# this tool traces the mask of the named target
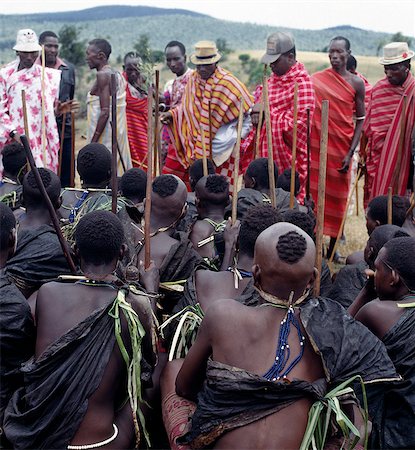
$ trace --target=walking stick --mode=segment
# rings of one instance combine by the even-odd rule
[[[350,203],[352,197],[354,192],[357,188],[358,181],[361,174],[361,168],[359,168],[353,187],[350,189],[346,203],[345,211],[342,220],[341,224],[339,228],[335,243],[331,254],[329,259],[329,263],[331,263],[332,262],[338,246],[344,227],[347,217],[348,210]]]
[[[318,273],[314,285],[314,296],[319,296],[320,291],[322,260],[323,229],[324,225],[325,192],[326,178],[328,130],[328,124],[329,100],[322,100],[322,115],[321,120],[322,124],[320,140],[320,155],[319,168],[318,191],[318,199],[316,234],[316,266]]]
[[[59,159],[58,172],[58,176],[61,177],[62,167],[63,150],[64,138],[65,128],[66,116],[66,112],[64,112],[62,118],[61,138],[60,140]]]
[[[244,113],[244,101],[242,96],[240,99],[240,107],[238,121],[237,136],[236,145],[235,143],[234,172],[233,188],[232,197],[232,224],[235,224],[237,217],[237,202],[239,170],[240,156],[240,150],[242,130]]]
[[[402,157],[404,149],[403,150],[405,139],[405,121],[407,97],[404,93],[402,101],[403,102],[402,107],[400,121],[400,134],[398,148],[398,153],[396,162],[395,167],[393,173],[391,185],[392,185],[394,193],[399,195],[399,176],[401,172],[401,167]]]
[[[28,119],[27,112],[27,106],[26,102],[25,89],[21,91],[22,102],[22,106],[24,125],[25,135],[28,140],[30,140],[29,131]],[[28,161],[27,164],[27,171],[30,171],[30,165]]]
[[[202,123],[200,123],[201,140],[202,150],[202,156],[203,172],[203,176],[208,176],[207,154],[206,150],[205,139],[205,135]]]
[[[295,184],[296,162],[297,139],[298,115],[298,84],[299,83],[295,82],[294,89],[294,100],[293,123],[293,129],[292,152],[291,170],[290,191],[290,209],[294,209],[295,191]]]
[[[387,222],[388,224],[392,224],[393,218],[392,208],[393,206],[393,198],[392,193],[393,195],[392,187],[390,187],[388,188],[387,207]]]
[[[154,149],[153,153],[154,157],[154,176],[158,176],[161,172],[161,168],[159,158],[159,99],[159,70],[155,70],[155,105],[154,112],[155,110],[154,129]]]
[[[265,116],[268,153],[268,168],[269,184],[271,204],[276,209],[276,198],[275,179],[274,166],[273,155],[272,134],[270,116],[269,102],[268,95],[268,86],[266,77],[264,74],[263,83],[263,96]]]
[[[70,187],[74,188],[75,186],[75,114],[72,110],[71,113],[71,152],[70,173]]]
[[[48,195],[39,173],[38,169],[36,166],[30,146],[27,137],[24,135],[20,136],[21,142],[25,150],[26,156],[35,177],[36,183],[47,206],[49,213],[51,217],[54,228],[56,232],[65,257],[72,274],[76,275],[76,268],[70,254],[70,250],[67,242],[64,238],[61,230],[59,225],[59,221],[57,217],[56,212]]]
[[[209,150],[211,156],[212,154],[212,123],[211,104],[211,100],[209,100],[208,102],[208,106],[209,124]]]
[[[144,224],[144,231],[145,253],[144,266],[146,270],[150,265],[150,244],[151,234],[150,230],[151,210],[152,176],[153,172],[153,155],[152,151],[153,147],[152,142],[152,137],[153,133],[152,126],[152,114],[153,108],[152,104],[153,94],[153,88],[150,86],[148,94],[148,126],[147,159],[148,164],[147,169],[146,197],[145,201]]]
[[[117,155],[118,151],[117,134],[117,102],[116,96],[117,82],[115,73],[111,73],[111,120],[112,142],[111,174],[111,181],[112,203],[112,211],[115,215],[117,212],[117,200],[118,190],[117,167]]]
[[[41,56],[42,61],[41,84],[41,110],[42,142],[42,147],[43,163],[44,167],[47,167],[46,158],[46,133],[45,110],[45,50],[44,45],[42,45]]]
[[[356,208],[356,216],[359,217],[359,197],[358,180],[357,183],[355,185],[355,190]],[[359,180],[359,178],[356,179]],[[358,172],[359,174],[359,171]]]
[[[307,113],[307,168],[306,189],[306,199],[309,200],[310,198],[310,150],[311,146],[310,137],[310,108],[308,107],[306,111]]]
[[[260,108],[258,122],[256,132],[256,137],[255,148],[254,159],[258,158],[260,154],[260,142],[264,112],[264,107],[265,103],[264,98],[264,94],[262,91],[262,100],[260,104]],[[267,67],[268,66],[264,65],[263,76],[263,80],[266,80],[266,71]]]

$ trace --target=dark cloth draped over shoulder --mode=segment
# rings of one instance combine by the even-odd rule
[[[383,395],[383,407],[376,408],[376,416],[375,425],[371,437],[373,448],[402,449],[415,449],[415,308],[408,308],[397,322],[386,334],[382,339],[387,351],[399,374],[403,377],[403,381],[394,383],[390,387]],[[375,399],[379,401],[382,397],[378,395]]]
[[[5,275],[1,275],[0,278],[0,427],[2,426],[4,410],[14,391],[23,385],[23,376],[19,371],[20,365],[29,359],[34,353],[36,334],[31,312],[27,301],[19,290]]]
[[[183,437],[186,442],[191,442],[194,448],[202,447],[214,441],[226,431],[245,425],[280,410],[296,400],[309,396],[316,399],[325,394],[324,390],[317,388],[316,383],[311,384],[303,381],[294,381],[288,385],[282,382],[270,382],[260,376],[249,374],[242,370],[227,367],[217,362],[210,362],[207,371],[207,381],[199,394],[197,408],[193,417],[191,431]],[[361,375],[365,383],[378,382],[386,380],[395,380],[399,378],[382,342],[360,323],[351,318],[341,305],[328,299],[312,298],[300,307],[300,318],[314,349],[321,357],[326,376],[326,381],[330,389],[356,375]]]
[[[43,283],[53,280],[62,274],[69,274],[71,273],[59,242],[59,240],[53,227],[49,225],[43,225],[33,229],[23,230],[18,236],[18,242],[15,255],[7,261],[6,272],[13,280],[26,297],[39,288]]]
[[[360,262],[355,264],[347,265],[339,270],[330,290],[326,293],[322,293],[322,295],[336,301],[341,304],[344,308],[348,308],[353,302],[363,287],[367,279],[364,270],[369,267],[365,261]]]
[[[113,303],[96,311],[78,325],[67,332],[48,348],[36,361],[30,359],[22,369],[25,386],[15,392],[5,412],[4,429],[6,436],[12,443],[15,449],[65,449],[78,429],[87,409],[88,399],[95,391],[99,385],[113,349],[115,340],[114,319],[107,314]]]

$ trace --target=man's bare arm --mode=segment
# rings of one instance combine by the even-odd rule
[[[110,73],[106,72],[97,72],[97,90],[100,102],[100,113],[95,131],[93,136],[90,142],[98,142],[98,141],[106,126],[107,122],[109,118],[110,110],[110,93],[111,95],[110,86]]]

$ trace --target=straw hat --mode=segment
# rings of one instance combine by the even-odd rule
[[[12,49],[16,51],[27,52],[32,52],[39,51],[43,48],[38,44],[38,39],[36,34],[33,30],[29,29],[22,29],[17,32],[16,44]]]
[[[388,44],[383,47],[383,58],[380,58],[379,62],[383,65],[390,65],[399,63],[412,58],[414,55],[413,51],[409,50],[407,42],[395,42]]]
[[[267,37],[267,47],[266,52],[261,59],[261,63],[266,64],[270,64],[278,60],[281,55],[293,49],[295,45],[294,40],[290,34],[282,32],[276,32]]]
[[[190,60],[193,64],[197,65],[201,65],[212,64],[218,62],[221,58],[221,54],[219,53],[215,43],[211,41],[200,41],[195,44],[195,52],[190,56]]]

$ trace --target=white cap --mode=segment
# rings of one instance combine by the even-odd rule
[[[29,29],[22,29],[17,32],[16,44],[12,49],[16,51],[27,52],[32,52],[39,51],[43,48],[38,44],[38,39],[36,34],[33,30]]]

